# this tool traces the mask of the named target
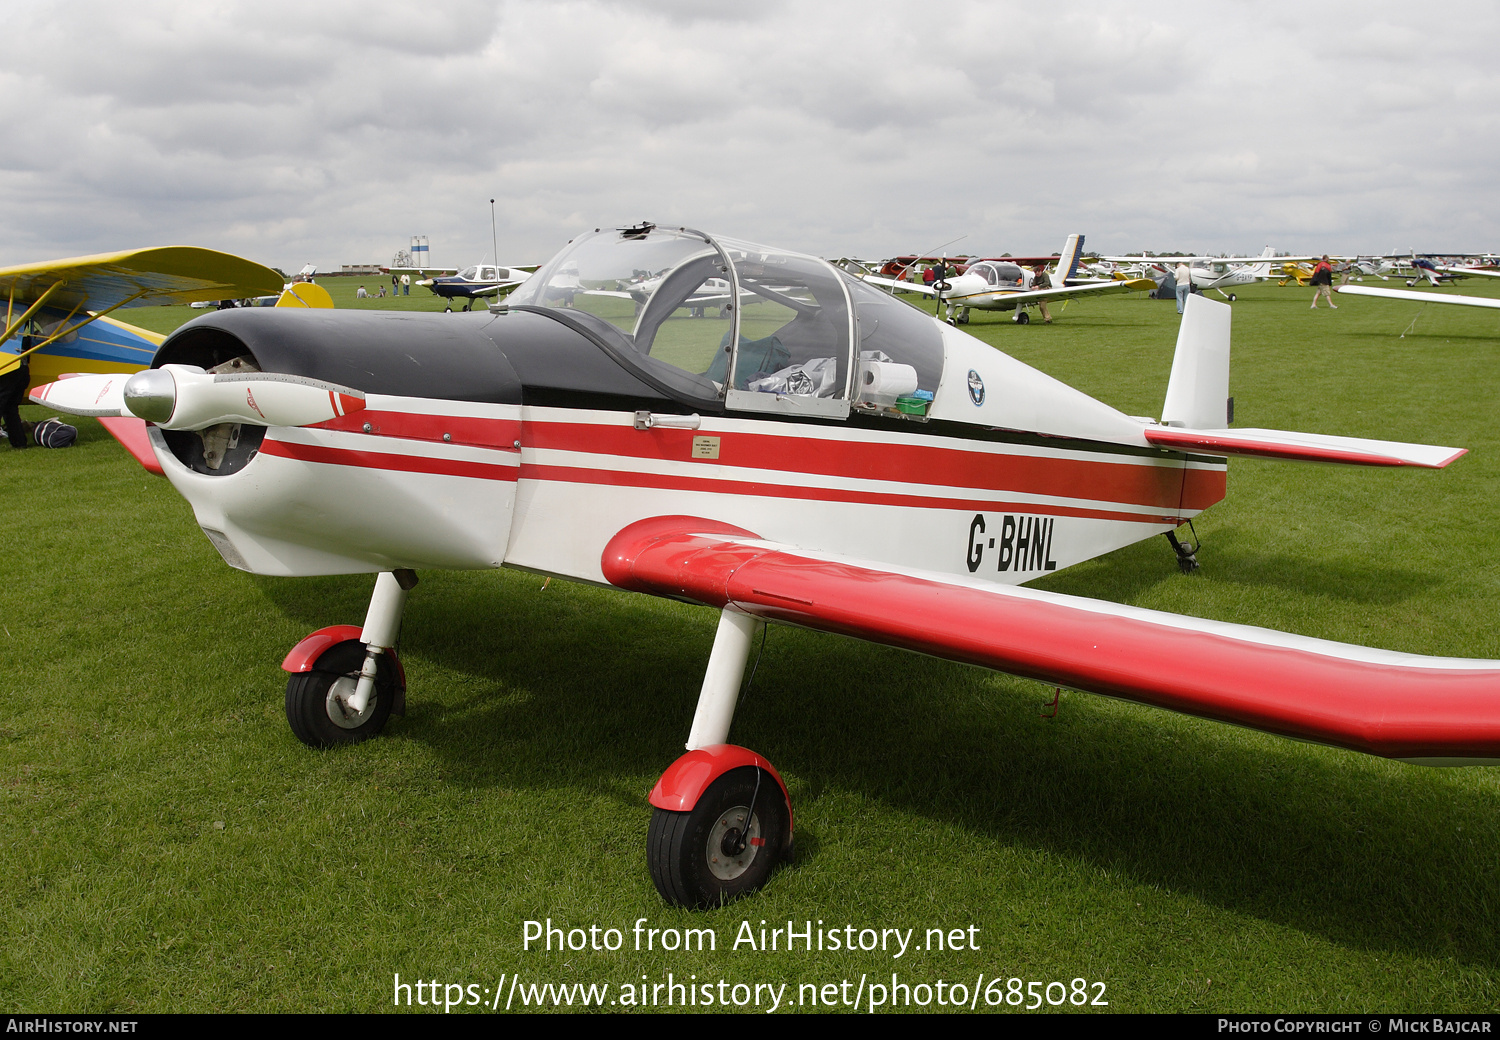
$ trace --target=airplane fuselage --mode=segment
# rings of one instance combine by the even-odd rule
[[[546,316],[523,311],[461,322],[428,315],[322,314],[316,348],[304,314],[219,312],[184,328],[163,352],[170,361],[202,364],[227,354],[256,357],[259,367],[343,383],[367,391],[365,410],[312,426],[240,431],[240,450],[215,471],[203,465],[196,434],[151,432],[164,472],[191,503],[200,525],[231,565],[258,573],[295,575],[512,566],[602,584],[601,554],[611,538],[633,520],[676,514],[709,517],[797,545],[1009,584],[1023,582],[1174,528],[1224,496],[1225,460],[1150,446],[1135,421],[949,327],[940,333],[947,364],[925,422],[857,408],[843,421],[691,410],[621,368],[616,358]],[[326,343],[330,318],[348,326],[342,340],[362,344],[359,358]],[[398,393],[405,376],[420,379],[420,393]]]

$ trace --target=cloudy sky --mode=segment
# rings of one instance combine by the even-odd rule
[[[434,263],[468,264],[492,253],[489,198],[495,197],[501,262],[539,262],[580,229],[647,218],[828,255],[883,256],[947,244],[960,253],[1053,252],[1073,230],[1102,253],[1136,250],[1373,252],[1500,249],[1495,172],[1500,166],[1500,5],[1489,3],[1068,3],[707,0],[528,2],[106,3],[0,1],[9,43],[1,60],[0,263],[17,263],[142,245],[193,244],[232,251],[279,267],[389,261],[416,234],[429,235]]]

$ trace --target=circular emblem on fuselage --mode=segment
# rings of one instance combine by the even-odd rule
[[[977,406],[982,405],[985,395],[985,389],[982,379],[976,370],[968,371],[967,382],[969,395],[973,403]]]

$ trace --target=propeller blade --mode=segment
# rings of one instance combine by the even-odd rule
[[[135,374],[129,381],[123,393],[125,407],[134,415],[170,430],[200,430],[226,422],[288,427],[312,425],[366,408],[363,392],[309,378],[277,373],[227,373],[214,375],[193,366],[171,365]]]
[[[124,410],[123,389],[127,381],[132,377],[132,373],[112,373],[108,374],[84,374],[62,377],[59,381],[38,387],[28,395],[31,401],[65,413],[86,416],[118,416],[130,414]]]

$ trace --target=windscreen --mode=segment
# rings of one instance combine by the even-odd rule
[[[646,225],[636,228],[599,230],[579,237],[512,294],[509,306],[545,308],[590,331],[628,363],[642,369],[687,398],[700,399],[722,398],[722,383],[710,377],[721,353],[727,355],[733,323],[733,295],[728,261],[706,235],[686,229],[663,229]]]

